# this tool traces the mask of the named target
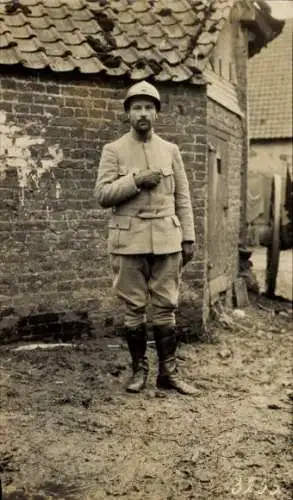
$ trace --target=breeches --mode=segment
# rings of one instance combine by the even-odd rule
[[[182,267],[182,255],[180,251],[176,253],[161,255],[148,254],[136,255],[111,255],[111,264],[114,275],[113,287],[117,295],[123,302],[125,311],[124,322],[125,326],[132,327],[136,327],[147,320],[146,315],[146,309],[149,304],[151,308],[153,325],[175,325],[175,312],[178,306],[180,280]]]

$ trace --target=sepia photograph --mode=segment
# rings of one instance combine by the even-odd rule
[[[0,0],[0,500],[293,500],[293,122],[293,0]]]

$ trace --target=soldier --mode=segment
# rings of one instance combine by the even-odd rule
[[[113,287],[117,295],[123,302],[126,310],[124,319],[125,335],[132,360],[133,373],[127,388],[128,392],[140,392],[145,386],[148,373],[148,365],[146,353],[147,343],[147,324],[146,311],[147,305],[151,304],[154,337],[159,361],[159,372],[157,378],[157,386],[161,388],[172,388],[184,394],[197,394],[197,390],[182,380],[179,375],[175,355],[177,345],[175,325],[175,313],[178,304],[181,267],[193,258],[195,237],[193,216],[188,183],[180,152],[176,145],[164,140],[154,132],[153,126],[161,106],[160,96],[156,88],[147,82],[143,81],[130,87],[124,102],[124,107],[129,117],[131,126],[130,131],[117,140],[104,146],[101,156],[95,190],[95,195],[103,208],[112,207],[112,215],[109,225],[108,247],[114,278]]]

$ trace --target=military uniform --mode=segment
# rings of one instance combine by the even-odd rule
[[[100,161],[95,191],[95,195],[102,207],[112,209],[109,225],[108,247],[114,276],[113,285],[117,294],[124,303],[126,309],[125,320],[129,349],[133,359],[133,367],[135,374],[141,367],[147,374],[147,363],[145,354],[147,333],[146,326],[146,308],[149,301],[152,307],[152,317],[157,344],[159,357],[166,358],[166,352],[161,351],[170,343],[170,327],[174,351],[174,337],[175,311],[177,307],[182,263],[182,241],[195,241],[194,223],[188,183],[180,152],[176,145],[166,141],[153,132],[146,141],[138,140],[135,131],[131,130],[117,140],[104,146]],[[146,170],[160,170],[162,175],[160,183],[151,190],[138,188],[134,178],[139,172]],[[133,85],[139,89],[139,95],[158,91],[146,83]],[[156,103],[158,103],[157,94],[155,94]]]
[[[154,133],[147,143],[139,142],[130,131],[117,141],[105,146],[102,153],[95,193],[102,207],[113,207],[109,227],[108,249],[110,254],[114,273],[114,285],[118,295],[125,300],[127,308],[125,323],[129,326],[136,326],[145,321],[144,311],[146,307],[149,294],[153,310],[153,323],[174,324],[174,311],[177,307],[179,286],[179,277],[182,257],[181,253],[183,240],[194,241],[195,236],[192,210],[187,179],[178,147],[162,139]],[[137,189],[133,175],[139,170],[144,168],[155,169],[160,168],[162,172],[162,179],[159,185],[151,191]],[[150,272],[147,255],[151,255],[156,269],[155,274]],[[150,276],[148,286],[145,280],[140,279],[142,274]],[[158,256],[166,256],[165,260]]]

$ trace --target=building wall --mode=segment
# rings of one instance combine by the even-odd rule
[[[238,272],[238,243],[245,242],[246,234],[246,206],[248,142],[247,131],[247,72],[248,50],[247,34],[238,24],[234,23],[226,26],[223,36],[218,45],[218,54],[226,53],[221,65],[222,71],[222,79],[226,81],[227,89],[233,81],[239,107],[239,113],[229,107],[231,101],[227,99],[226,106],[223,100],[222,105],[211,99],[208,103],[208,119],[209,141],[221,158],[221,173],[217,175],[218,191],[215,215],[216,220],[214,226],[210,222],[210,231],[208,249],[209,280],[213,280],[221,276],[227,277],[230,284],[234,281]],[[225,44],[230,44],[230,51],[225,50]],[[221,52],[220,43],[224,44]]]
[[[210,243],[209,263],[213,266],[210,272],[211,277],[215,278],[221,274],[225,274],[231,283],[236,278],[238,267],[238,245],[240,236],[241,222],[241,197],[243,142],[242,123],[241,118],[213,101],[209,101],[208,106],[208,117],[209,139],[213,146],[218,148],[218,150],[221,154],[222,164],[222,173],[219,177],[223,176],[223,181],[220,187],[220,195],[223,199],[218,201],[218,210],[217,214],[218,222],[218,226],[211,236]]]
[[[93,191],[101,149],[106,142],[116,139],[130,128],[122,111],[122,99],[129,82],[77,76],[62,77],[56,74],[2,71],[0,79],[0,200],[0,287],[1,309],[12,306],[25,315],[41,312],[84,309],[101,317],[111,308],[111,276],[106,248],[108,212],[99,208],[93,196]],[[181,85],[159,87],[162,94],[163,112],[157,124],[157,131],[180,146],[184,159],[192,193],[198,246],[196,260],[188,266],[184,276],[185,283],[195,287],[201,300],[205,276],[206,248],[205,219],[207,203],[206,198],[206,89]]]
[[[228,22],[221,32],[212,60],[214,68],[214,72],[218,77],[222,83],[218,90],[219,96],[218,102],[222,104],[219,108],[230,110],[229,116],[232,123],[236,122],[237,134],[241,134],[242,138],[241,155],[241,189],[240,196],[241,206],[239,236],[244,243],[246,235],[246,204],[247,182],[248,148],[248,121],[247,98],[247,76],[248,54],[248,32],[237,22],[231,23]],[[217,123],[216,127],[221,131],[221,122]],[[225,118],[225,122],[229,122],[229,118]],[[225,95],[224,84],[226,87],[226,97]]]

